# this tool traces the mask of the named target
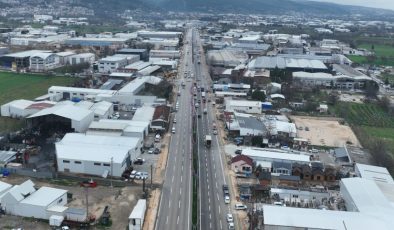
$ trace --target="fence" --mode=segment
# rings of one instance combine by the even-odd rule
[[[31,177],[41,179],[52,179],[56,176],[55,175],[53,172],[47,171],[36,171],[31,169],[13,168],[4,168],[0,167],[0,171],[3,172],[3,170],[7,170],[10,174],[14,174],[22,176]]]

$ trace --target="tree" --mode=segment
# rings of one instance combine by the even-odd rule
[[[371,50],[374,50],[375,48],[373,43],[371,46]]]
[[[257,89],[253,91],[251,95],[252,99],[255,100],[260,101],[264,101],[266,100],[266,96],[264,92],[259,89]]]
[[[365,87],[365,92],[367,97],[372,98],[376,98],[378,90],[379,90],[379,87],[376,82],[371,81],[367,81],[369,82],[366,82]]]
[[[384,83],[385,85],[389,85],[390,83],[388,78],[386,76]]]
[[[390,112],[390,99],[386,96],[382,97],[379,101],[379,104],[382,109],[387,112]]]

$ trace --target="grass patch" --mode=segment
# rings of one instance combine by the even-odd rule
[[[359,44],[358,48],[366,49],[375,53],[375,57],[370,57],[358,56],[348,55],[349,59],[356,63],[361,64],[386,65],[384,66],[394,66],[394,46],[390,45],[382,44],[364,43],[360,45]]]
[[[39,96],[46,94],[50,86],[55,85],[63,86],[72,85],[78,79],[67,77],[62,77],[48,76],[32,74],[22,74],[6,72],[0,72],[0,105],[2,105],[16,99],[33,99]],[[0,131],[8,132],[17,130],[23,127],[24,123],[22,120],[12,119],[4,117],[0,117]]]
[[[366,104],[350,103],[345,102],[339,103],[335,106],[335,113],[343,117],[350,123],[354,125],[363,126],[379,127],[390,128],[394,128],[394,117],[387,113],[382,108],[377,105],[373,104]]]

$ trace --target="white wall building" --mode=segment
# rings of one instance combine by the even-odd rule
[[[262,105],[261,102],[257,101],[238,100],[226,99],[225,102],[226,107],[226,111],[235,111],[247,113],[252,114],[261,114],[262,109]]]
[[[52,53],[38,53],[36,54],[31,56],[30,59],[30,70],[36,72],[42,72],[46,71],[59,67],[59,58],[56,54]]]
[[[120,68],[125,67],[128,63],[127,58],[123,56],[111,56],[109,57],[103,58],[99,60],[98,69],[99,72],[102,73],[110,73],[115,71]]]
[[[140,155],[142,146],[140,138],[120,136],[121,137],[94,135],[90,135],[71,133],[67,133],[60,142],[56,143],[56,151],[58,170],[60,172],[64,172],[77,173],[107,177],[106,176],[111,175],[115,177],[120,177],[124,171],[131,163],[135,159]]]
[[[263,161],[272,162],[276,161],[277,162],[294,163],[309,164],[310,160],[310,156],[302,154],[290,153],[288,153],[285,151],[277,149],[255,148],[251,148],[250,147],[242,149],[242,154],[247,156],[251,158],[255,161]]]
[[[17,118],[23,118],[31,115],[45,108],[51,107],[56,104],[54,102],[46,101],[36,102],[28,100],[20,99],[19,100],[15,100],[1,106],[1,116]]]
[[[81,54],[76,54],[69,57],[69,64],[74,65],[84,63],[88,63],[93,64],[95,61],[95,54],[91,53],[79,53]]]
[[[68,207],[63,206],[67,204],[67,191],[65,190],[47,187],[42,187],[37,190],[34,188],[34,184],[31,180],[27,180],[27,181],[19,185],[14,186],[3,194],[1,195],[0,199],[1,207],[5,210],[7,214],[26,217],[32,217],[40,219],[49,219],[51,215],[58,215],[62,216],[67,208]]]

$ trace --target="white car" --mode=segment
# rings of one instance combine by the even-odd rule
[[[231,230],[235,229],[234,223],[232,222],[231,221],[228,225],[228,229]]]
[[[137,172],[135,178],[135,179],[139,180],[148,179],[148,173],[146,172]]]
[[[176,118],[174,118],[173,123],[174,123],[178,122],[176,120]]]
[[[213,134],[216,135],[218,134],[217,130],[213,130]]]
[[[227,194],[224,198],[224,200],[225,204],[229,204],[230,202],[230,198]]]
[[[174,134],[175,134],[175,127],[173,127],[171,132]]]
[[[133,170],[130,175],[130,179],[135,179],[137,172],[136,170]]]
[[[227,213],[227,222],[233,222],[234,221],[233,216],[230,212],[228,215]]]
[[[246,210],[247,208],[247,206],[243,204],[238,203],[236,204],[235,205],[235,209],[238,210]]]

